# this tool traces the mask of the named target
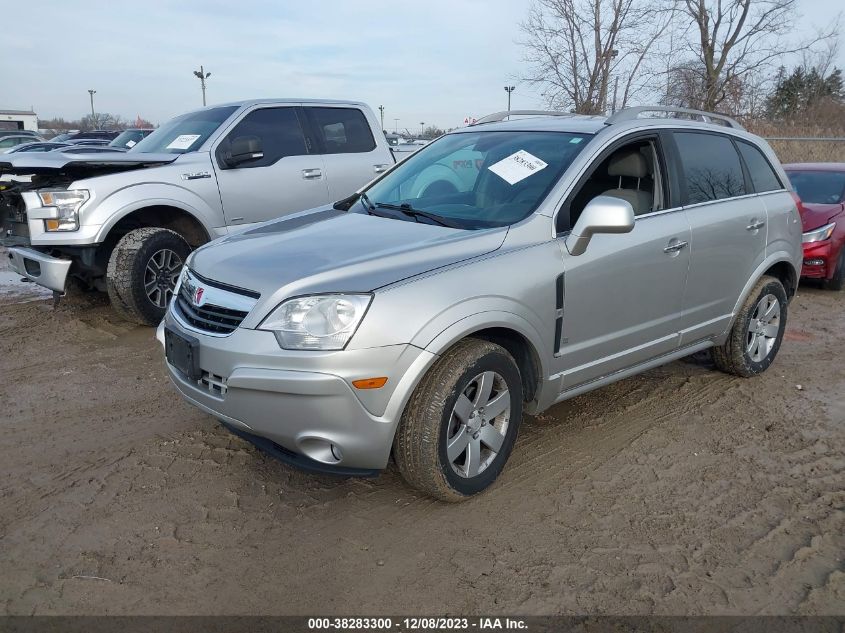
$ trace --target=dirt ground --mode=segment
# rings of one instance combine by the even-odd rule
[[[391,469],[377,479],[339,479],[300,473],[263,455],[178,398],[164,373],[162,355],[150,329],[124,325],[103,305],[58,307],[32,294],[33,288],[5,285],[0,300],[0,603],[4,614],[601,614],[845,614],[845,295],[804,286],[790,309],[787,338],[773,367],[761,378],[743,380],[715,372],[704,357],[678,362],[556,406],[541,417],[526,417],[510,465],[490,492],[461,505],[445,505],[412,492]]]

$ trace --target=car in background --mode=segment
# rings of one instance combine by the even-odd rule
[[[8,134],[10,135],[0,136],[0,153],[4,153],[10,149],[20,145],[37,141],[43,141],[44,139],[38,136],[29,134]]]
[[[89,131],[78,132],[70,135],[67,140],[98,139],[105,140],[109,142],[119,136],[121,132],[120,130],[93,130]]]
[[[37,141],[35,142],[23,143],[5,151],[9,154],[24,152],[47,152],[71,146],[70,144],[66,143],[50,141]]]
[[[154,129],[131,128],[123,131],[114,139],[108,143],[109,146],[126,149],[130,149],[154,131]]]
[[[105,146],[109,145],[109,141],[106,139],[69,139],[63,142],[65,143],[80,146],[84,145],[95,146]]]
[[[845,163],[802,163],[785,165],[784,168],[801,202],[799,206],[803,227],[803,256],[802,277],[820,279],[825,288],[838,291],[845,287]]]
[[[126,153],[125,149],[110,147],[106,145],[70,144],[50,151],[66,154],[81,154],[104,153]]]
[[[14,130],[0,129],[0,138],[3,138],[7,136],[28,136],[33,137],[40,140],[42,139],[41,135],[37,132],[32,130]]]

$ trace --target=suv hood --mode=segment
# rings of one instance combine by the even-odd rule
[[[76,179],[170,163],[176,160],[181,155],[166,153],[159,154],[132,152],[123,153],[113,152],[97,154],[64,154],[59,152],[31,153],[24,152],[0,157],[0,175],[8,174],[19,175],[38,175],[42,174],[61,175]]]
[[[803,202],[799,207],[804,232],[819,228],[827,224],[836,216],[843,211],[843,204],[834,204],[812,203]]]
[[[273,221],[234,235],[222,238],[196,251],[190,261],[190,268],[205,279],[261,293],[263,301],[271,298],[278,300],[295,295],[319,292],[367,292],[418,274],[494,251],[501,246],[507,233],[507,227],[485,230],[462,230],[415,222],[337,211],[330,207],[322,208]]]

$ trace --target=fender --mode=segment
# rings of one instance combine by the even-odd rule
[[[796,285],[798,280],[798,274],[795,268],[794,262],[787,251],[776,251],[768,256],[755,270],[753,274],[745,285],[733,309],[731,319],[726,329],[718,338],[716,342],[717,345],[722,344],[728,335],[734,324],[737,315],[742,306],[745,302],[756,284],[768,269],[777,264],[784,262],[788,264],[792,270],[795,277]]]
[[[170,184],[158,183],[146,183],[123,188],[103,199],[85,218],[85,224],[100,224],[96,237],[96,243],[103,242],[113,227],[122,219],[134,211],[153,206],[168,206],[181,209],[195,218],[204,228],[212,240],[217,234],[216,228],[224,224],[220,211],[212,208],[197,194],[188,189]]]

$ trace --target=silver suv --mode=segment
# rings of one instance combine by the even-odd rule
[[[773,362],[781,343],[801,264],[801,225],[789,181],[768,145],[726,116],[650,107],[629,109],[608,118],[517,112],[496,114],[434,141],[349,198],[220,239],[192,253],[159,332],[173,384],[188,401],[221,420],[230,430],[290,463],[350,475],[372,474],[386,467],[391,456],[408,483],[442,500],[457,501],[484,490],[499,476],[512,449],[524,411],[533,415],[558,402],[710,347],[718,369],[746,378],[761,373]]]

